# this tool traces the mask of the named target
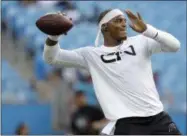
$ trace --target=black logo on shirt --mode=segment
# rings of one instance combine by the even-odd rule
[[[136,56],[136,53],[133,46],[132,45],[128,46],[130,47],[131,51],[125,51],[113,52],[108,54],[102,55],[100,56],[102,61],[105,63],[112,63],[118,61],[122,60],[121,59],[121,55],[124,54],[126,54],[134,56]]]

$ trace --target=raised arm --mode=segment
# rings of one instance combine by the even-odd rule
[[[61,66],[72,67],[79,67],[86,68],[87,66],[87,64],[84,58],[81,54],[81,52],[82,48],[74,50],[67,50],[61,49],[58,42],[59,36],[49,36],[47,39],[45,44],[44,47],[43,57],[46,63],[53,65]]]
[[[147,29],[146,30],[143,34],[144,36],[149,37],[145,40],[147,40],[147,50],[149,55],[160,52],[174,52],[178,51],[180,47],[180,43],[175,37],[168,33],[157,29],[150,25],[147,25]]]
[[[148,24],[146,25],[144,21],[138,12],[137,15],[133,14],[130,10],[127,10],[125,11],[130,21],[130,27],[135,31],[139,33],[142,33],[145,37],[143,38],[146,38],[146,49],[149,55],[154,54],[152,53],[165,52],[176,52],[180,47],[180,43],[175,37],[168,33],[157,29],[152,26]]]

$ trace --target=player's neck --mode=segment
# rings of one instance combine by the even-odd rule
[[[104,39],[104,46],[109,47],[114,47],[120,45],[122,43],[123,43],[124,40],[120,40],[120,41],[110,38],[106,37]]]

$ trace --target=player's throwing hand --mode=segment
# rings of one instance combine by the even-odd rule
[[[126,13],[131,23],[129,25],[133,30],[139,33],[143,33],[147,28],[147,27],[139,13],[137,11],[137,16],[134,14],[129,10],[125,10]]]

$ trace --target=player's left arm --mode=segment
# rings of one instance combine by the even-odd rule
[[[145,39],[147,40],[147,45],[146,43],[147,50],[150,55],[154,53],[163,52],[175,52],[179,50],[180,46],[180,42],[172,35],[168,33],[157,29],[150,25],[147,25],[147,28],[145,32],[143,32],[143,35],[149,38]]]
[[[161,52],[177,52],[180,47],[180,43],[175,37],[168,33],[157,29],[150,25],[144,23],[143,19],[142,18],[138,12],[136,17],[130,10],[127,10],[126,13],[131,22],[130,27],[135,31],[139,33],[141,33],[146,37],[147,43],[147,49],[149,54],[151,54]]]

